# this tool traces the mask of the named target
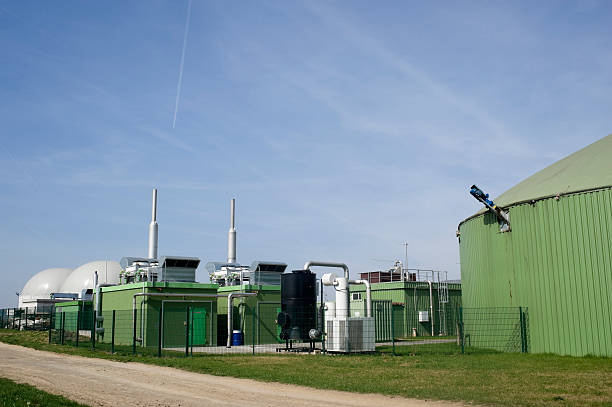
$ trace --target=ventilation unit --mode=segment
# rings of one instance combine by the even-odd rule
[[[371,352],[375,351],[375,327],[373,318],[352,317],[350,318],[332,318],[326,320],[327,346],[327,352],[340,352],[344,353],[355,352]]]

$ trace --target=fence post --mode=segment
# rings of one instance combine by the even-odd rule
[[[161,357],[162,351],[162,340],[163,342],[162,334],[162,330],[163,316],[161,306],[159,311],[158,326],[158,357]]]
[[[464,344],[465,340],[464,332],[463,315],[463,309],[460,305],[459,310],[459,327],[460,333],[459,331],[461,346],[461,353],[464,354],[465,352],[465,348]]]
[[[133,350],[132,348],[133,354],[136,354],[136,338],[137,318],[137,312],[136,308],[134,308],[133,313]]]
[[[27,324],[28,318],[28,309],[26,306],[25,311],[25,324],[24,331],[27,331],[28,323]]]
[[[524,316],[522,311],[522,307],[519,307],[519,311],[520,331],[521,349],[521,353],[525,353],[526,351],[525,347],[524,328]]]
[[[78,349],[79,345],[79,333],[80,323],[81,311],[79,308],[77,311],[76,330],[76,346]]]
[[[111,354],[114,354],[115,350],[115,324],[116,314],[116,310],[113,310],[112,313],[112,318],[111,337]]]
[[[186,311],[185,332],[185,357],[189,357],[189,325],[190,327],[189,320],[189,314],[190,308],[191,307],[187,306]]]
[[[255,307],[251,307],[252,317],[252,354],[255,355],[255,328],[256,320]]]
[[[49,344],[51,344],[52,340],[52,336],[53,320],[54,310],[49,312]]]
[[[64,345],[65,333],[65,312],[62,312],[61,332],[61,345]]]
[[[95,345],[96,325],[97,325],[96,318],[96,313],[95,309],[92,313],[93,317],[91,332],[91,340],[92,350],[95,350]]]
[[[325,312],[325,306],[323,301],[322,299],[321,304],[322,309],[321,314],[322,322],[321,326],[322,354],[326,353],[326,339]]]
[[[395,336],[394,317],[393,302],[391,305],[391,331],[392,349],[392,353],[395,357],[396,352],[395,351]]]

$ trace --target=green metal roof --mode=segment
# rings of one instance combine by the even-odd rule
[[[497,205],[502,207],[523,201],[564,194],[603,187],[612,186],[612,134],[556,162],[526,179],[502,194],[494,200]]]
[[[507,207],[518,203],[582,191],[602,188],[612,186],[612,134],[611,134],[558,161],[529,177],[494,199],[495,204],[501,207]],[[485,212],[485,208],[468,219]]]

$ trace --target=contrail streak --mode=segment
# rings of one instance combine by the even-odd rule
[[[175,128],[176,121],[179,102],[182,85],[182,81],[184,66],[186,47],[188,36],[192,4],[192,0],[189,0],[184,34],[183,44],[181,58],[180,62],[179,75],[177,86],[177,90],[175,104],[172,128]]]

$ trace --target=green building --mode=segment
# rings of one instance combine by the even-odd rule
[[[445,335],[456,335],[457,331],[458,313],[461,302],[461,284],[448,283],[441,287],[436,282],[432,283],[431,300],[433,307],[433,319],[430,310],[430,291],[428,282],[418,281],[371,283],[372,315],[376,320],[376,341],[386,341],[391,339],[389,330],[391,319],[389,306],[392,306],[393,318],[393,333],[395,338],[409,337],[416,333],[417,336],[432,336],[432,319],[434,336]],[[350,285],[351,299],[351,316],[356,316],[357,311],[361,317],[366,315],[365,304],[366,297],[364,285]],[[440,302],[440,288],[446,288],[448,293],[446,302]],[[428,312],[427,321],[419,322],[419,312]]]
[[[129,345],[133,344],[134,324],[134,314],[136,317],[136,337],[139,344],[148,347],[157,347],[161,332],[163,348],[179,348],[185,346],[187,317],[191,328],[189,333],[192,346],[217,346],[217,285],[185,282],[142,282],[106,287],[102,287],[101,304],[103,333],[99,340],[110,343],[113,317],[115,310],[115,343],[121,345]],[[186,314],[189,307],[190,313]]]
[[[458,229],[464,307],[525,307],[528,320],[529,352],[537,353],[548,352],[566,355],[612,355],[612,134],[555,163],[523,181],[495,199],[495,203],[509,213],[510,231],[502,232],[496,216],[491,212],[481,211],[461,222]]]
[[[67,331],[76,332],[77,328],[77,319],[79,331],[91,331],[93,324],[93,309],[91,301],[76,300],[57,303],[55,305],[55,318],[53,322],[54,329],[62,329],[62,323],[64,324],[63,328]],[[65,317],[61,315],[65,313]]]

